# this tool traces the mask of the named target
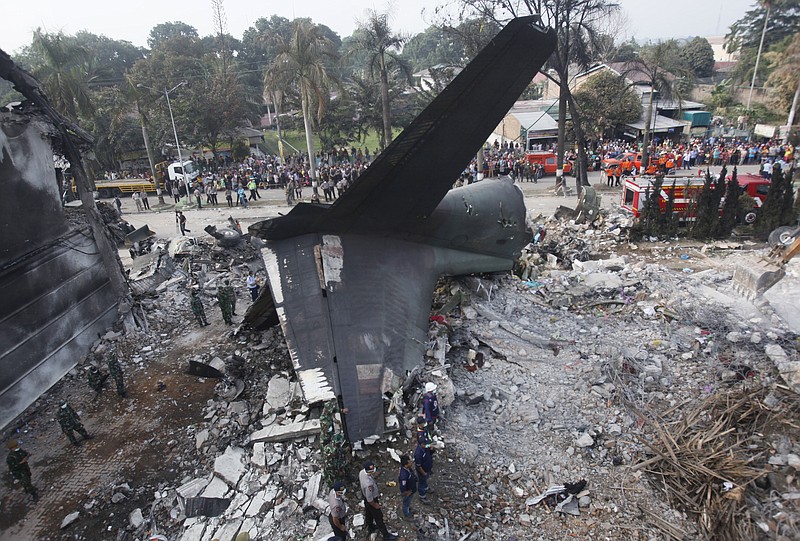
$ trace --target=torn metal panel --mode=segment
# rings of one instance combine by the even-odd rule
[[[226,498],[216,498],[196,497],[186,499],[185,504],[185,514],[187,518],[199,516],[216,517],[225,512],[230,505],[232,499]]]
[[[353,441],[381,435],[384,429],[383,399],[420,361],[424,353],[432,291],[439,276],[508,270],[532,235],[526,230],[524,201],[520,190],[510,179],[485,181],[453,190],[451,185],[553,50],[556,35],[535,25],[533,16],[512,21],[331,206],[298,204],[288,215],[254,224],[249,231],[267,241],[263,253],[270,287],[261,297],[271,297],[307,401],[340,396],[348,412],[344,420],[348,436]],[[266,315],[250,310],[248,322]]]

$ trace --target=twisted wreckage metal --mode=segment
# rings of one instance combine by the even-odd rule
[[[349,411],[344,420],[351,442],[384,433],[384,395],[397,388],[425,353],[432,293],[439,276],[508,270],[532,236],[526,227],[524,202],[521,191],[509,179],[489,180],[450,190],[456,179],[555,48],[555,32],[538,26],[536,16],[513,19],[374,162],[337,201],[331,204],[298,204],[289,214],[252,225],[249,233],[266,241],[263,253],[269,284],[246,317],[255,326],[280,322],[305,398],[310,403],[338,397]]]

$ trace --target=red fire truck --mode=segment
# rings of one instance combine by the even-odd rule
[[[666,205],[674,186],[674,202],[673,211],[677,213],[681,221],[693,221],[695,217],[694,212],[696,202],[700,192],[704,186],[704,181],[703,177],[679,176],[665,176],[660,191],[659,203],[661,211],[665,211]],[[640,209],[644,206],[647,191],[652,189],[656,177],[646,175],[625,178],[621,195],[621,207],[630,211],[638,218],[640,214]],[[754,208],[742,218],[745,223],[750,224],[754,222],[769,190],[770,181],[757,175],[743,174],[736,177],[743,192],[754,198]]]

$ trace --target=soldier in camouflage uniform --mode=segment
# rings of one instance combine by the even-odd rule
[[[227,293],[229,300],[230,300],[231,312],[232,315],[237,315],[235,311],[236,307],[236,297],[234,287],[230,285],[230,281],[227,279],[223,281],[225,285],[223,288]]]
[[[95,391],[95,399],[99,396],[102,390],[104,383],[108,376],[101,373],[95,366],[91,366],[88,373],[88,383],[91,389]]]
[[[79,444],[73,432],[77,432],[86,440],[94,438],[86,430],[82,424],[79,417],[73,408],[63,400],[58,410],[57,417],[58,422],[63,432],[65,433],[72,444],[77,446]]]
[[[38,493],[36,488],[32,485],[31,478],[31,471],[28,462],[29,453],[21,448],[16,440],[10,440],[8,443],[9,452],[7,456],[7,464],[10,472],[13,478],[19,481],[24,491],[32,496],[34,501],[38,501]]]
[[[320,425],[321,431],[320,442],[323,460],[323,477],[328,486],[332,486],[333,481],[347,479],[346,468],[349,455],[349,445],[343,433],[338,402],[335,398],[326,402],[320,417]],[[348,413],[346,407],[343,412]]]
[[[218,301],[224,322],[229,325],[232,324],[232,314],[233,310],[232,305],[233,301],[232,296],[232,288],[227,285],[230,281],[225,280],[225,286],[219,288],[217,294]]]
[[[109,373],[115,381],[116,385],[117,394],[122,397],[126,397],[126,393],[124,385],[124,379],[122,370],[120,366],[115,351],[110,351],[106,359]]]
[[[207,321],[202,302],[198,295],[197,290],[192,290],[191,295],[191,309],[198,322],[202,326],[206,326],[210,324]]]
[[[323,479],[328,486],[333,486],[334,481],[347,478],[346,470],[347,462],[347,450],[346,443],[342,434],[336,433],[328,443],[324,445],[322,450],[323,462]]]

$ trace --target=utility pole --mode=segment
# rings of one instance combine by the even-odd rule
[[[771,6],[767,2],[767,9],[765,17],[764,25],[761,36],[752,78],[746,107],[746,111],[748,116],[748,142],[750,139],[749,127],[750,121],[749,116],[752,96],[762,51],[770,14]]]

